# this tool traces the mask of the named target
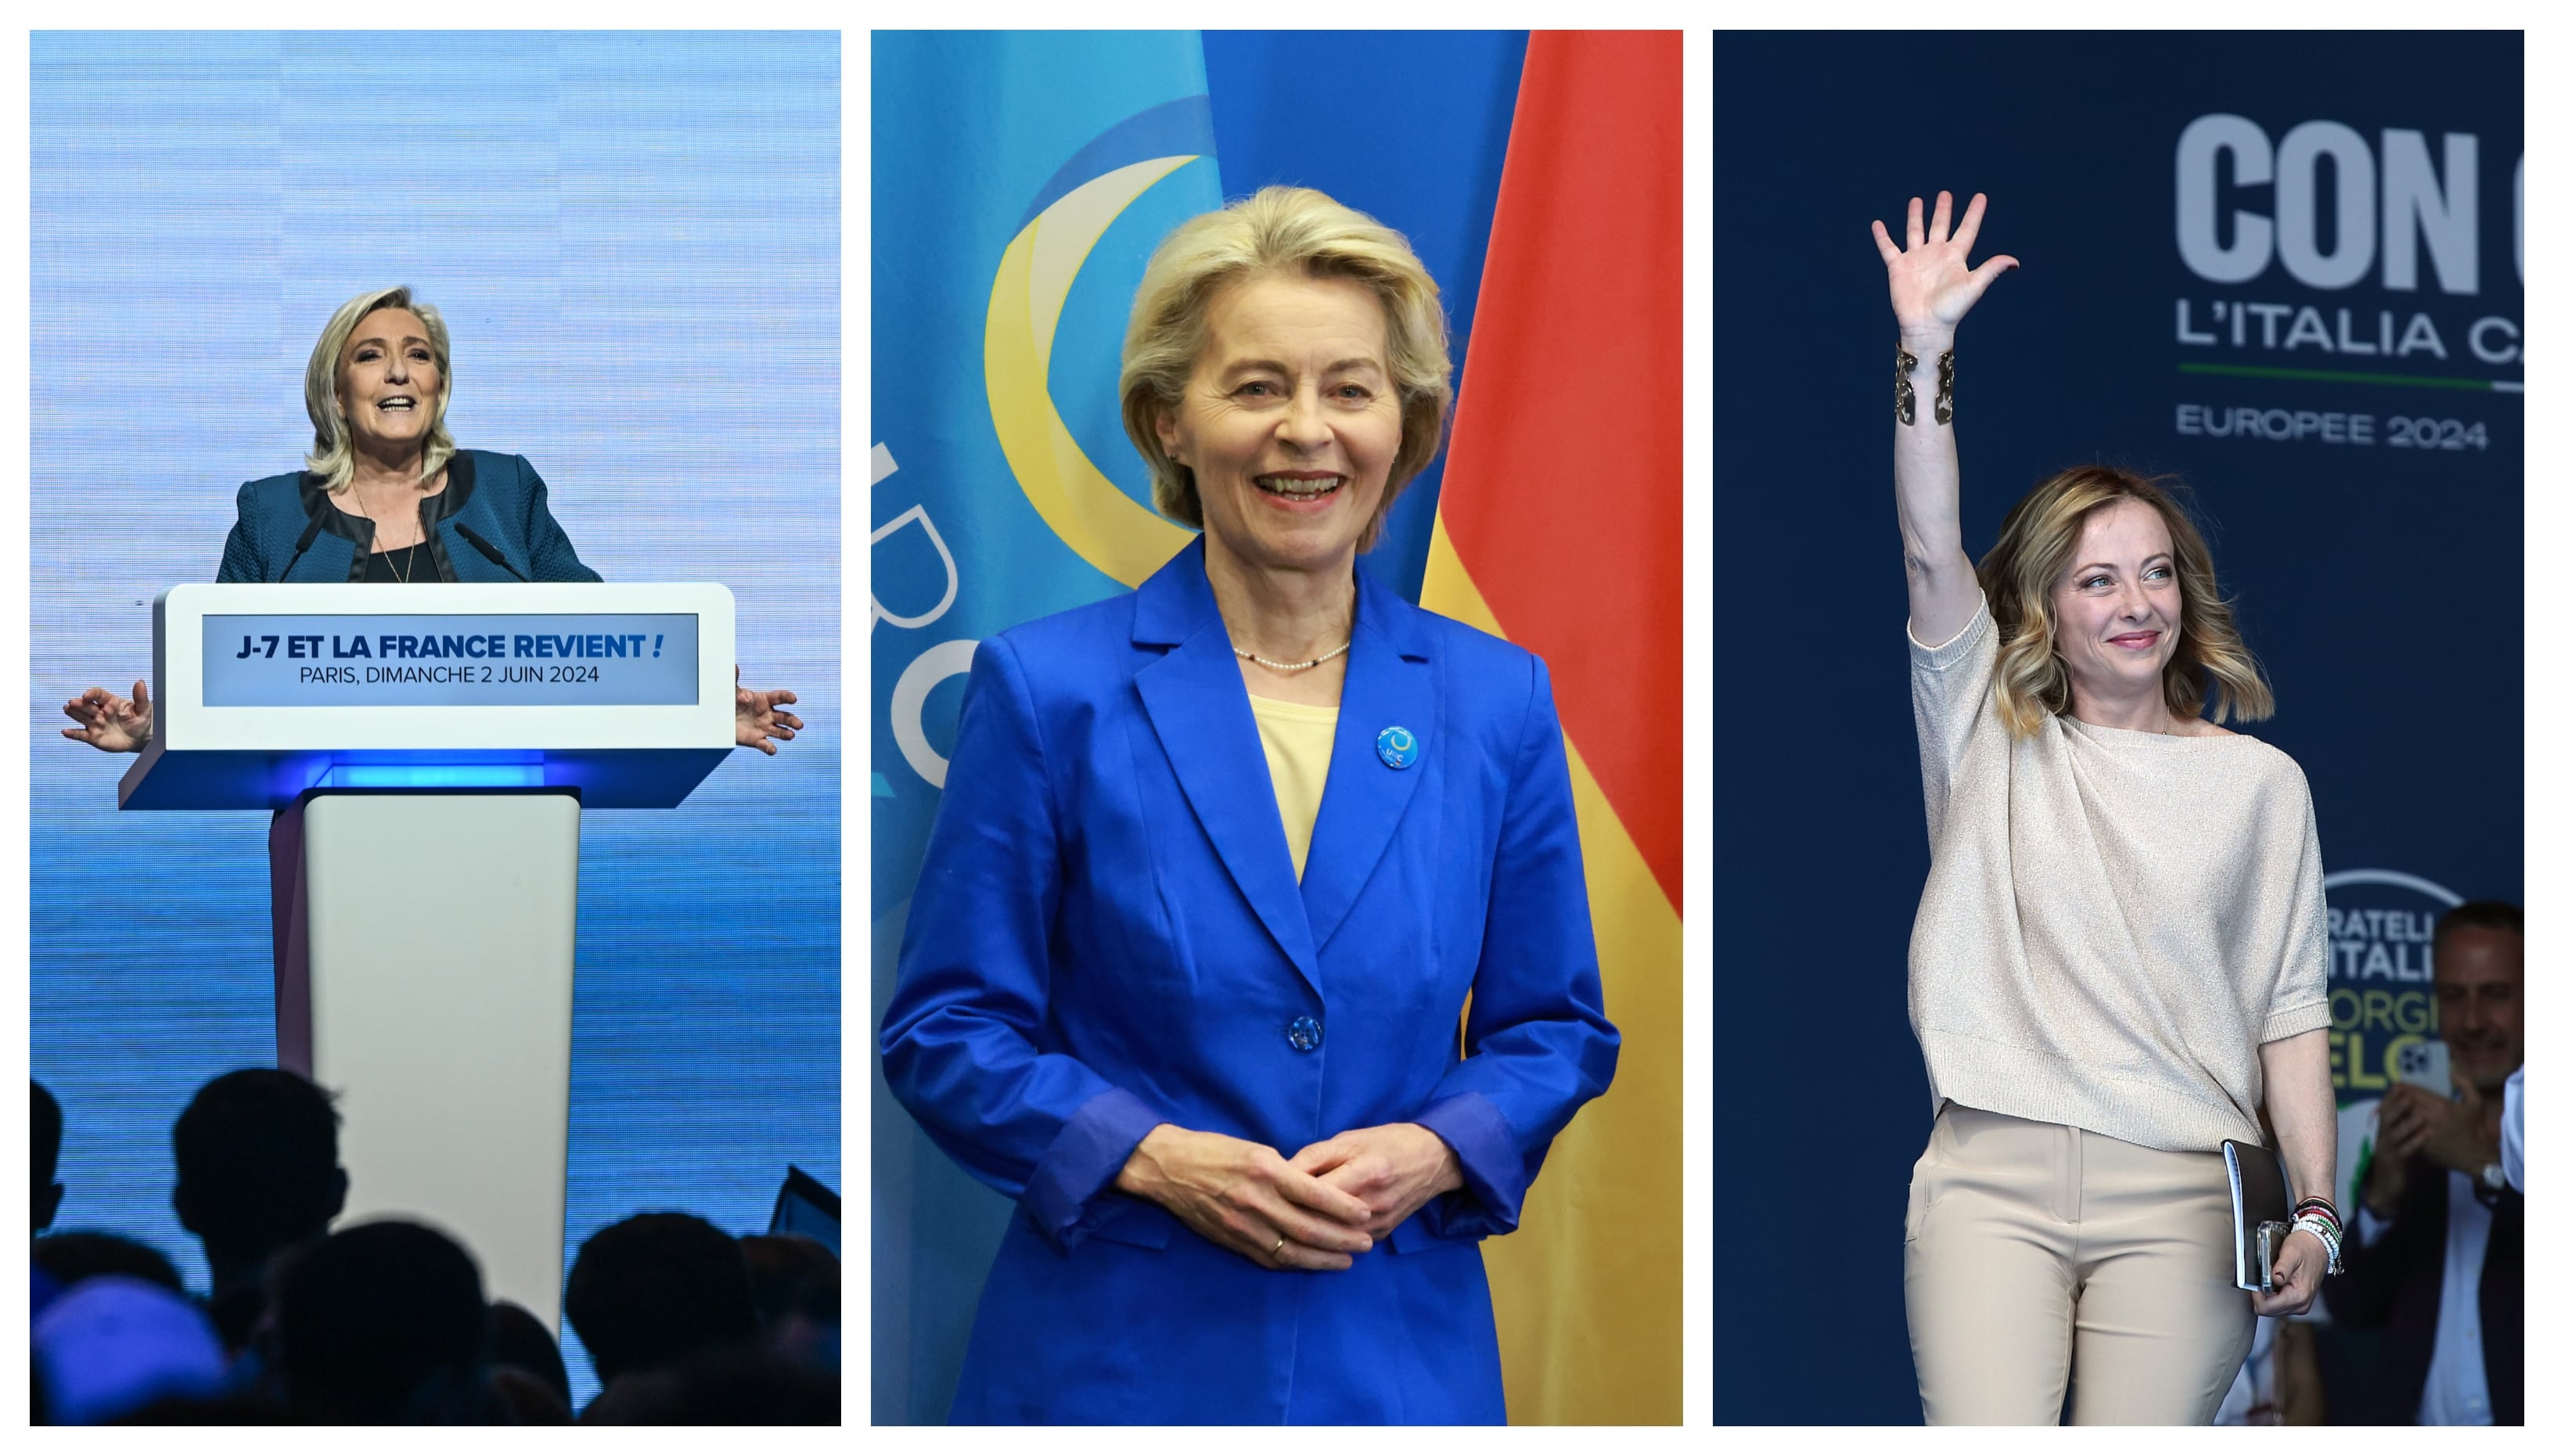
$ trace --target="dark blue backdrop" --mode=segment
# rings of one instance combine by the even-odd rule
[[[1973,559],[2032,481],[2086,459],[2179,474],[2193,489],[2243,628],[2277,690],[2278,715],[2254,730],[2301,763],[2314,790],[2326,867],[2413,874],[2476,898],[2520,896],[2520,395],[2489,383],[2518,381],[2514,200],[2521,111],[2519,38],[2510,35],[1719,36],[1714,55],[1715,1164],[1715,1421],[1916,1421],[1895,1228],[1930,1110],[1905,1004],[1906,942],[1927,865],[1909,700],[1888,419],[1893,324],[1869,221],[1901,231],[1910,194],[1993,197],[1977,259],[2009,251],[2025,265],[1991,288],[1958,339],[1964,532]],[[2250,181],[2235,153],[2212,157],[2201,254],[2245,246],[2248,213],[2289,233],[2255,276],[2212,282],[2176,243],[2176,151],[2188,125],[2229,113],[2297,158],[2286,185]],[[2476,138],[2472,283],[2425,234],[2407,287],[2388,287],[2386,195],[2454,163],[2453,133]],[[2364,206],[2351,142],[2317,162],[2309,122],[2338,122],[2374,159]],[[2353,264],[2363,227],[2376,245],[2364,278],[2334,288]],[[2402,350],[2425,314],[2441,348]],[[2384,1036],[2335,1053],[2378,1062]],[[2382,1083],[2342,1069],[2345,1098]]]

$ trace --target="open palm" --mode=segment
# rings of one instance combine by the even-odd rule
[[[153,736],[153,710],[146,681],[136,681],[130,700],[93,686],[64,704],[63,711],[78,727],[61,729],[63,735],[109,752],[137,752]]]
[[[1996,255],[1973,270],[1967,264],[1988,203],[1985,194],[1975,195],[1955,232],[1951,224],[1954,196],[1947,190],[1939,192],[1928,233],[1921,198],[1910,198],[1905,249],[1896,245],[1880,220],[1871,222],[1873,235],[1887,268],[1893,308],[1904,336],[1948,336],[1995,279],[2020,263],[2010,255]]]

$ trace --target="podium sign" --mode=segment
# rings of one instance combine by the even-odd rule
[[[311,787],[573,788],[585,808],[672,807],[733,748],[734,602],[726,588],[708,584],[446,584],[413,592],[361,584],[231,585],[172,587],[155,605],[155,736],[119,785],[124,810],[285,809]]]
[[[329,617],[324,623],[311,616],[208,615],[203,619],[202,700],[207,707],[457,706],[697,706],[700,694],[697,615],[613,615],[590,613],[535,615],[375,615]]]
[[[588,584],[438,585],[428,589],[331,585],[179,585],[155,604],[156,734],[119,786],[122,809],[271,811],[278,1062],[337,1095],[349,1218],[408,1217],[446,1228],[477,1257],[488,1289],[560,1326],[579,830],[583,810],[677,806],[733,748],[734,600],[721,585]]]

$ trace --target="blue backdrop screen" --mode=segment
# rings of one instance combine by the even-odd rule
[[[790,1162],[840,1187],[840,39],[832,34],[37,34],[32,43],[32,553],[31,1062],[66,1108],[61,1227],[114,1228],[154,1243],[203,1288],[199,1254],[170,1213],[170,1125],[197,1084],[225,1069],[274,1062],[265,814],[118,814],[114,781],[129,764],[57,737],[61,701],[93,683],[124,691],[150,664],[150,600],[169,585],[212,579],[240,482],[297,469],[310,437],[299,387],[307,353],[333,308],[359,291],[405,283],[444,312],[453,339],[449,424],[459,444],[532,459],[581,557],[611,581],[718,581],[734,589],[745,681],[794,689],[811,729],[774,758],[738,753],[677,810],[587,814],[580,874],[567,1245],[639,1208],[688,1209],[736,1233],[760,1230]],[[433,866],[417,866],[420,914],[433,906]],[[570,1367],[583,1398],[592,1377],[570,1337]]]

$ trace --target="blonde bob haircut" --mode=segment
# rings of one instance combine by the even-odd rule
[[[1386,319],[1386,369],[1401,406],[1401,440],[1378,505],[1356,546],[1370,550],[1397,496],[1433,457],[1440,443],[1451,392],[1446,318],[1437,285],[1402,234],[1313,189],[1275,186],[1181,224],[1153,253],[1135,294],[1122,356],[1119,389],[1123,428],[1149,467],[1156,509],[1171,519],[1202,530],[1203,516],[1194,473],[1167,455],[1154,426],[1176,411],[1209,342],[1208,309],[1220,291],[1231,284],[1270,276],[1351,280],[1372,290]]]
[[[305,406],[314,430],[312,449],[305,458],[307,470],[322,477],[332,495],[351,486],[354,470],[351,434],[338,400],[338,386],[347,344],[359,323],[372,312],[400,307],[414,313],[424,325],[442,383],[436,411],[423,451],[420,480],[431,481],[457,448],[444,423],[453,389],[448,332],[437,308],[413,301],[409,287],[400,286],[360,294],[340,306],[330,318],[311,353],[305,373]]]
[[[2122,502],[2142,502],[2156,510],[2169,534],[2182,611],[2179,639],[2162,675],[2166,705],[2177,718],[2199,717],[2215,698],[2210,717],[2217,723],[2264,720],[2273,712],[2272,692],[2235,625],[2230,600],[2220,590],[2209,549],[2168,483],[2097,465],[2063,471],[2038,484],[2007,514],[1995,545],[1978,564],[1979,580],[2002,637],[1992,678],[1996,711],[2014,737],[2034,735],[2048,716],[2066,713],[2071,700],[2067,666],[2058,654],[2052,613],[2054,593],[2073,561],[2084,524],[2092,514]]]

